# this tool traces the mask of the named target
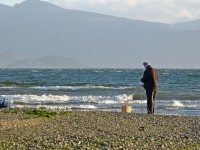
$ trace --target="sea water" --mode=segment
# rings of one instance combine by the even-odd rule
[[[39,108],[69,110],[91,110],[114,111],[121,111],[121,106],[127,104],[132,106],[132,113],[146,113],[146,97],[145,92],[139,79],[143,76],[144,69],[0,69],[0,99],[5,98],[9,103],[9,107],[14,108],[18,107],[35,108]],[[156,97],[156,114],[191,115],[200,116],[200,69],[158,69],[159,79],[159,88]]]

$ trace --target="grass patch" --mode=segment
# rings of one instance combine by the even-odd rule
[[[6,113],[19,114],[20,112],[20,110],[18,109],[2,109],[2,111],[0,112]]]
[[[72,117],[76,115],[72,112],[56,112],[44,110],[38,109],[6,109],[1,111],[4,113],[8,113],[17,114],[22,114],[35,116],[40,117],[44,117],[49,118],[55,116],[61,116]]]
[[[36,110],[27,110],[23,113],[30,115],[35,115],[39,117],[45,117],[49,118],[53,116],[57,115],[57,112],[51,112],[39,110],[34,109]]]

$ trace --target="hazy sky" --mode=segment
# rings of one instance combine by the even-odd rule
[[[198,19],[200,19],[200,0],[43,0],[58,5],[65,8],[83,10],[101,13],[104,14],[108,14],[116,16],[120,16],[134,19],[138,19],[157,22],[169,23],[173,23],[193,20]],[[9,5],[11,6],[17,3],[24,1],[25,0],[0,0],[0,3],[3,4]]]

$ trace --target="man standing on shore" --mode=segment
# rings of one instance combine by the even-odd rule
[[[150,114],[154,114],[155,102],[155,96],[157,91],[158,83],[158,75],[157,70],[154,69],[150,64],[151,63],[145,62],[143,64],[145,68],[144,75],[143,73],[143,78],[141,78],[141,82],[145,83],[144,84],[143,86],[146,91],[147,101],[147,113]]]

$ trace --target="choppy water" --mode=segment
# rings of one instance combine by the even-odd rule
[[[141,85],[140,91],[135,88],[142,83],[139,82],[144,70],[140,69],[0,69],[0,98],[5,98],[10,103],[10,107],[44,107],[52,109],[72,109],[95,110],[120,111],[121,106],[128,101],[133,108],[132,113],[146,113],[146,98],[144,90]],[[200,117],[200,69],[158,69],[159,77],[159,88],[156,100],[156,113],[161,114],[195,115]],[[134,94],[133,101],[132,98],[132,94]]]

